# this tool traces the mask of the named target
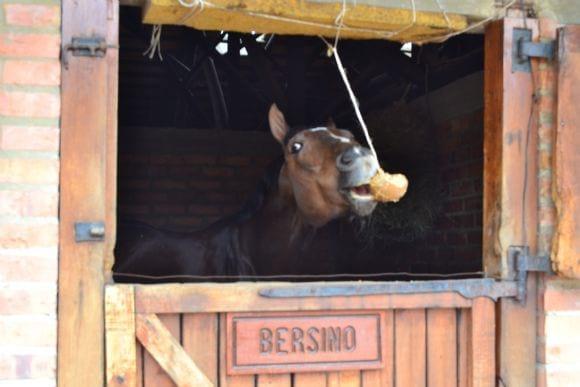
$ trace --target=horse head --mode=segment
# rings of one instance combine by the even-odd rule
[[[331,120],[326,126],[299,128],[291,128],[287,123],[283,113],[273,104],[269,111],[269,122],[272,135],[282,145],[285,162],[280,172],[279,183],[280,192],[295,201],[298,213],[306,224],[316,227],[320,227],[337,218],[351,214],[358,216],[369,216],[377,205],[370,192],[368,183],[378,170],[378,163],[369,149],[360,145],[350,131],[337,128]]]

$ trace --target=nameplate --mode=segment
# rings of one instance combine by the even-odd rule
[[[227,313],[226,339],[227,371],[230,375],[243,374],[286,373],[359,369],[377,369],[383,366],[382,350],[381,345],[383,336],[384,315],[379,311],[359,311],[317,312],[251,313]]]

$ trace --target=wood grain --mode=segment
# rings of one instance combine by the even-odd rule
[[[395,341],[394,332],[394,310],[388,310],[384,312],[384,331],[385,333],[382,338],[382,355],[384,359],[384,365],[382,369],[378,370],[366,370],[362,371],[362,386],[366,387],[373,386],[391,387],[394,386],[394,345]]]
[[[106,368],[106,385],[109,387],[137,387],[137,351],[135,339],[134,294],[134,290],[131,285],[109,287],[106,290],[105,306],[106,356],[107,361]]]
[[[422,387],[426,386],[426,316],[425,310],[397,310],[395,314],[395,385],[409,387]]]
[[[144,348],[143,359],[143,369],[144,387],[170,387],[175,386],[175,383],[162,367],[148,351]],[[176,341],[180,342],[180,317],[176,314],[165,314],[163,315],[159,315],[158,318],[168,332],[173,336]]]
[[[214,385],[218,385],[218,359],[219,353],[218,340],[219,336],[218,318],[217,314],[187,314],[182,316],[182,344],[185,350],[199,368],[208,378]]]
[[[471,341],[471,310],[467,309],[459,309],[457,312],[457,351],[458,349],[457,358],[457,387],[467,387],[471,385],[471,356],[472,352]]]
[[[298,373],[293,375],[294,380],[293,387],[325,387],[327,384],[327,374],[322,372],[317,373]]]
[[[262,374],[256,376],[257,380],[256,387],[291,387],[292,385],[291,374],[278,374],[276,375]]]
[[[495,386],[496,377],[495,356],[495,303],[487,298],[481,297],[474,300],[472,311],[471,347],[472,353],[471,357],[472,361],[471,369],[472,371],[472,387],[491,387]]]
[[[219,314],[219,354],[220,358],[219,365],[219,375],[220,381],[219,385],[222,387],[255,387],[255,377],[252,375],[241,375],[231,376],[227,374],[226,368],[226,358],[227,354],[226,343],[226,318],[224,314]]]
[[[431,309],[427,311],[427,378],[429,387],[436,387],[457,386],[457,381],[457,318],[455,309]]]
[[[578,128],[580,128],[580,118],[578,112],[577,103],[580,99],[580,75],[578,71],[580,64],[580,26],[569,25],[559,30],[559,64],[558,85],[557,122],[554,164],[555,178],[554,182],[557,213],[557,223],[555,239],[554,267],[558,274],[566,277],[580,279],[580,274],[580,151],[580,134]]]
[[[136,317],[136,333],[139,340],[145,348],[155,359],[171,378],[177,386],[182,387],[204,386],[209,387],[214,385],[201,371],[182,348],[179,343],[165,327],[156,315],[151,314],[145,315],[139,313]]]
[[[338,297],[283,298],[269,298],[260,296],[258,292],[263,287],[289,286],[291,283],[249,283],[242,282],[227,284],[204,283],[200,284],[180,284],[136,285],[136,312],[141,313],[182,313],[215,312],[274,311],[353,309],[394,309],[470,307],[472,301],[454,293],[441,293],[409,294],[401,295],[393,294],[362,296]],[[330,285],[323,283],[310,283],[317,286],[334,286],[342,283],[338,282]]]
[[[74,222],[105,221],[107,204],[107,184],[105,171],[108,134],[106,130],[109,111],[109,76],[117,76],[108,58],[75,57],[67,53],[68,68],[62,68],[61,107],[60,179],[59,224],[58,339],[58,385],[64,387],[77,387],[81,381],[84,386],[103,386],[105,382],[104,291],[104,260],[106,247],[112,241],[75,243]],[[108,28],[116,22],[107,18],[111,7],[118,7],[117,1],[86,1],[62,0],[62,43],[69,44],[73,36],[107,36]]]
[[[329,372],[327,379],[327,387],[359,387],[361,380],[361,375],[360,371],[353,370],[351,371]]]

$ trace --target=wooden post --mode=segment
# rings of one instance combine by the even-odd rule
[[[493,277],[506,278],[510,275],[507,263],[507,253],[509,245],[528,245],[533,254],[536,248],[537,210],[537,146],[537,129],[533,106],[533,82],[531,72],[512,71],[513,32],[515,28],[526,28],[532,30],[532,40],[537,38],[537,21],[532,19],[524,20],[521,14],[510,14],[505,19],[491,23],[486,27],[485,46],[485,57],[484,176],[484,232],[483,239],[484,267],[487,274]],[[535,386],[535,375],[536,301],[535,297],[536,275],[528,275],[528,295],[526,305],[520,305],[516,300],[502,299],[500,303],[499,338],[499,377],[506,386]]]
[[[104,383],[105,367],[104,334],[104,305],[105,257],[115,241],[110,226],[114,223],[114,205],[110,205],[114,197],[114,174],[106,174],[107,166],[113,167],[115,163],[108,153],[115,145],[110,136],[115,129],[115,119],[110,115],[116,115],[115,102],[111,99],[116,93],[116,68],[111,69],[116,62],[116,48],[107,48],[106,57],[87,57],[75,56],[64,47],[71,42],[73,37],[96,37],[116,39],[106,43],[116,46],[118,0],[84,1],[63,0],[62,5],[62,30],[63,56],[69,64],[62,71],[61,149],[58,307],[58,386],[63,387],[75,387],[81,384],[85,387],[102,387]],[[106,222],[105,241],[75,242],[74,226],[75,222]]]
[[[106,288],[105,304],[106,356],[106,383],[107,387],[137,387],[137,361],[136,356],[137,352],[135,336],[135,319],[134,288],[130,285],[117,285]]]
[[[489,298],[481,297],[474,300],[472,311],[471,345],[472,355],[471,353],[472,364],[471,368],[472,372],[472,387],[493,387],[496,385],[495,348],[495,340],[496,336],[495,325],[495,303]]]

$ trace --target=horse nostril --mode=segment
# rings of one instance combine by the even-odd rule
[[[354,160],[353,158],[346,154],[342,154],[340,158],[340,163],[344,165],[350,165]]]
[[[351,147],[344,151],[339,158],[339,162],[343,165],[347,166],[352,164],[357,158],[361,156],[361,152],[359,148],[357,147]]]

